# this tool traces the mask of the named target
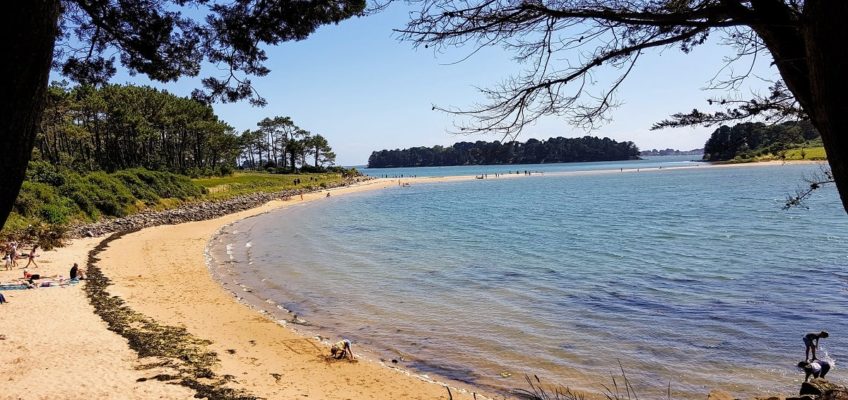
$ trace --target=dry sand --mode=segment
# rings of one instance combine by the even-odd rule
[[[233,296],[211,277],[205,263],[204,251],[209,240],[222,227],[237,220],[303,201],[320,201],[327,192],[319,192],[285,201],[274,201],[260,207],[211,220],[150,228],[126,235],[110,244],[98,265],[113,282],[109,292],[125,299],[130,307],[164,324],[184,327],[196,337],[210,340],[221,361],[215,373],[234,375],[236,382],[230,385],[264,398],[357,399],[428,399],[449,398],[445,388],[404,371],[366,360],[355,362],[326,362],[327,346],[315,339],[299,335],[234,300]],[[164,371],[138,369],[141,363],[124,338],[110,331],[89,303],[81,285],[2,292],[10,303],[0,306],[2,321],[0,328],[0,399],[191,398],[195,393],[188,388],[154,380],[144,380]],[[66,275],[73,262],[85,265],[87,255],[103,238],[75,239],[69,246],[44,253],[37,259],[41,267],[30,271],[46,275]],[[354,186],[331,190],[334,195],[398,186],[398,179],[378,179]],[[401,179],[412,184],[471,180],[473,176],[457,177]],[[0,282],[8,282],[23,275],[19,270],[0,272]],[[719,165],[715,167],[762,166],[776,163]],[[471,398],[470,393],[453,390],[454,398]],[[556,174],[612,173],[621,171],[593,171]],[[523,175],[501,175],[516,178]]]
[[[233,221],[301,201],[297,197],[288,202],[275,201],[254,209],[207,221],[149,228],[126,236],[110,244],[98,264],[115,283],[109,291],[126,299],[130,307],[165,324],[185,327],[197,337],[212,340],[211,348],[219,354],[222,363],[215,373],[233,375],[238,383],[233,386],[265,398],[360,399],[429,399],[448,398],[444,386],[426,382],[403,371],[381,366],[374,362],[325,362],[328,347],[314,339],[302,337],[238,303],[208,274],[203,251],[211,236],[222,226]],[[124,338],[108,330],[105,322],[96,315],[83,290],[84,283],[65,287],[2,291],[9,303],[1,305],[0,346],[0,399],[191,399],[196,392],[186,387],[148,379],[167,370],[138,368],[143,364]],[[28,271],[45,276],[67,275],[73,262],[85,265],[88,253],[105,238],[75,239],[66,247],[41,253],[37,259],[39,266]],[[355,186],[332,190],[334,195],[381,188],[398,184],[394,181],[376,180]],[[9,282],[22,277],[23,270],[0,271],[0,282]],[[320,200],[327,192],[305,195],[305,200]],[[454,398],[472,398],[469,394],[462,395],[454,390]]]
[[[94,311],[87,299],[81,284],[71,286],[9,291],[2,291],[9,303],[0,305],[1,322],[0,333],[6,337],[0,343],[0,399],[111,399],[115,398],[138,399],[191,399],[194,393],[184,387],[136,381],[145,375],[136,369],[138,355],[129,348],[125,340],[107,329],[106,324]],[[30,268],[30,272],[45,275],[67,275],[74,261],[84,266],[88,251],[100,242],[102,238],[76,240],[67,247],[47,252],[36,258],[40,268]],[[7,282],[22,275],[22,270],[0,271],[0,281]],[[26,264],[26,260],[18,260],[21,265]]]

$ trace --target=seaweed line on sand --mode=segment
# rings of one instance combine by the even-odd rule
[[[195,337],[184,328],[160,324],[151,318],[133,310],[120,297],[111,295],[107,290],[111,281],[96,264],[100,260],[97,256],[108,247],[109,243],[137,230],[117,232],[105,239],[89,252],[87,263],[87,282],[85,286],[85,292],[96,313],[108,324],[108,329],[126,338],[131,349],[137,352],[140,359],[148,358],[156,361],[139,367],[139,370],[160,367],[173,370],[173,374],[159,374],[150,378],[140,378],[139,381],[154,379],[184,386],[194,390],[197,398],[207,398],[211,400],[254,400],[259,398],[244,391],[224,386],[234,380],[230,375],[218,376],[212,370],[220,361],[216,353],[207,349],[211,341]]]

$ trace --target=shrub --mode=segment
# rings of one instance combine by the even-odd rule
[[[222,176],[230,176],[232,175],[234,171],[232,166],[228,165],[225,164],[218,167],[217,175]]]
[[[33,161],[28,164],[26,174],[26,181],[35,182],[45,183],[57,187],[63,185],[65,182],[65,178],[61,172],[53,165],[45,161]]]

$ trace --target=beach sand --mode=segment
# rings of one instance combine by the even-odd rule
[[[404,371],[369,360],[327,362],[324,357],[330,352],[326,343],[296,333],[236,301],[231,293],[212,278],[207,267],[204,253],[208,242],[222,227],[237,220],[304,201],[321,201],[327,190],[284,201],[274,201],[259,207],[212,220],[154,227],[126,235],[110,243],[97,264],[114,283],[107,290],[124,299],[131,308],[163,324],[184,327],[196,337],[213,341],[209,348],[218,354],[221,363],[214,372],[219,375],[232,375],[235,381],[227,385],[263,398],[358,399],[448,399],[445,387]],[[105,322],[95,314],[81,284],[67,287],[2,292],[10,302],[0,306],[3,317],[0,329],[0,363],[3,367],[0,399],[192,398],[195,392],[185,387],[148,378],[167,371],[159,369],[139,369],[142,363],[123,337],[108,330]],[[47,275],[66,275],[73,262],[85,265],[88,252],[105,238],[75,239],[68,246],[41,254],[38,269],[30,268],[31,272]],[[330,190],[335,195],[398,186],[398,179],[377,179],[352,186]],[[412,184],[472,180],[474,176],[401,179]],[[0,282],[8,282],[23,275],[18,269],[13,271],[0,271]],[[718,165],[714,167],[733,167],[771,165],[775,163]],[[471,393],[454,390],[453,397],[459,399],[472,398]],[[575,175],[620,172],[616,170],[567,173]],[[705,165],[683,168],[704,168],[712,166]]]
[[[212,278],[208,271],[204,254],[208,241],[222,226],[243,218],[301,202],[297,197],[287,201],[274,201],[257,208],[211,220],[150,228],[126,235],[110,243],[97,264],[114,283],[108,290],[126,301],[131,308],[163,324],[184,327],[194,336],[212,341],[209,349],[218,354],[220,365],[214,372],[219,375],[233,375],[236,382],[226,385],[263,398],[360,399],[448,399],[448,392],[442,385],[434,384],[401,370],[362,359],[356,362],[340,361],[327,362],[330,347],[314,338],[304,337],[235,301],[233,295]],[[330,190],[333,196],[382,188],[397,182],[375,180],[350,187]],[[321,201],[326,192],[307,194],[302,201]],[[454,388],[453,398],[472,398],[470,393],[461,394]]]
[[[187,388],[159,383],[137,382],[138,379],[157,370],[136,371],[138,355],[129,348],[125,339],[108,330],[105,322],[97,315],[86,297],[82,284],[69,286],[7,291],[2,292],[9,302],[0,306],[2,317],[0,332],[6,338],[0,341],[0,399],[111,399],[115,398],[136,399],[191,399],[194,393]],[[69,246],[44,253],[36,258],[39,268],[29,268],[30,272],[45,275],[67,275],[74,261],[84,266],[88,252],[100,242],[103,238],[76,239]],[[22,269],[11,271],[0,271],[0,281],[5,282],[22,276]],[[18,260],[22,267],[27,260]]]

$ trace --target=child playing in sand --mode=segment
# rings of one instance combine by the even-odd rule
[[[826,331],[822,331],[819,333],[808,333],[803,337],[803,341],[805,345],[805,360],[817,360],[816,353],[820,338],[826,338],[830,335]],[[809,358],[810,352],[812,352],[812,359]]]
[[[352,352],[350,340],[344,339],[332,345],[331,350],[331,356],[336,359],[342,359],[347,355],[350,360],[354,360],[354,356]]]

